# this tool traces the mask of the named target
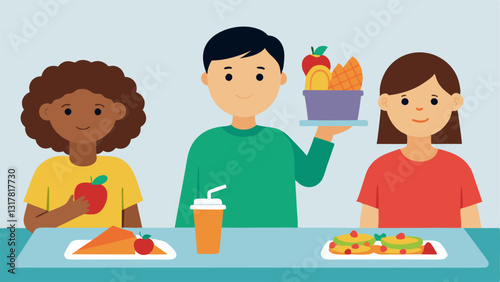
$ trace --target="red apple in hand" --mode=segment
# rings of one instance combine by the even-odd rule
[[[152,251],[154,247],[154,242],[150,239],[151,235],[147,234],[146,233],[143,237],[141,233],[140,234],[141,238],[135,240],[134,243],[134,248],[137,253],[142,255],[146,255],[152,252]]]
[[[81,183],[76,186],[74,193],[74,199],[77,199],[83,196],[85,197],[84,199],[88,201],[89,207],[88,206],[89,211],[85,214],[96,214],[100,212],[106,204],[107,198],[107,192],[106,188],[102,185],[107,181],[107,175],[101,175],[92,180],[92,177],[90,177],[91,183]]]
[[[313,66],[319,65],[323,65],[330,69],[330,63],[329,59],[325,56],[322,54],[326,51],[327,47],[328,46],[319,46],[319,47],[315,49],[311,46],[312,54],[305,57],[302,62],[302,67],[305,74],[306,75]]]

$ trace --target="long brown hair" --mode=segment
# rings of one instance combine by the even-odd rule
[[[440,86],[449,94],[460,93],[460,87],[457,75],[448,63],[439,57],[428,53],[410,53],[399,58],[391,64],[384,74],[380,87],[380,95],[385,94],[393,95],[408,91],[417,87],[427,81],[435,75]],[[378,137],[377,144],[407,144],[407,136],[396,128],[390,120],[386,111],[381,111],[380,116]],[[443,129],[432,136],[432,143],[437,144],[462,144],[458,112],[453,111],[449,121]]]

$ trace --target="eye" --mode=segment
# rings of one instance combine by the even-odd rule
[[[401,101],[402,104],[404,105],[408,105],[409,104],[409,100],[407,98],[403,98]]]
[[[72,112],[70,108],[66,108],[64,111],[64,112],[66,115],[70,115]]]
[[[262,74],[257,74],[256,78],[258,81],[262,81],[263,79],[264,78]]]
[[[225,78],[227,81],[231,81],[232,79],[232,75],[230,74],[226,74]]]
[[[437,105],[438,103],[438,99],[434,98],[431,99],[431,104],[433,105]]]
[[[102,111],[100,110],[102,109],[96,108],[94,112],[96,116],[97,115],[100,115]]]

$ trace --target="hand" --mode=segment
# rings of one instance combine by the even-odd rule
[[[68,214],[71,218],[75,218],[80,216],[88,212],[89,211],[88,206],[89,208],[88,200],[84,200],[84,196],[81,197],[73,201],[73,195],[71,195],[69,199],[65,205],[63,206],[64,212]]]
[[[331,142],[334,135],[341,133],[351,128],[351,126],[319,126],[316,133],[315,137],[318,138],[322,139],[326,141]]]

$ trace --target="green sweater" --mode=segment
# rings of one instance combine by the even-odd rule
[[[189,209],[195,198],[206,198],[209,189],[225,184],[227,188],[211,195],[215,198],[220,198],[227,207],[223,215],[223,227],[298,227],[295,180],[304,186],[311,187],[319,184],[324,175],[334,144],[315,137],[307,156],[285,133],[277,129],[267,127],[257,126],[247,130],[240,130],[230,126],[210,129],[199,136],[192,145],[188,156],[176,222],[176,227],[194,227],[193,212]]]

